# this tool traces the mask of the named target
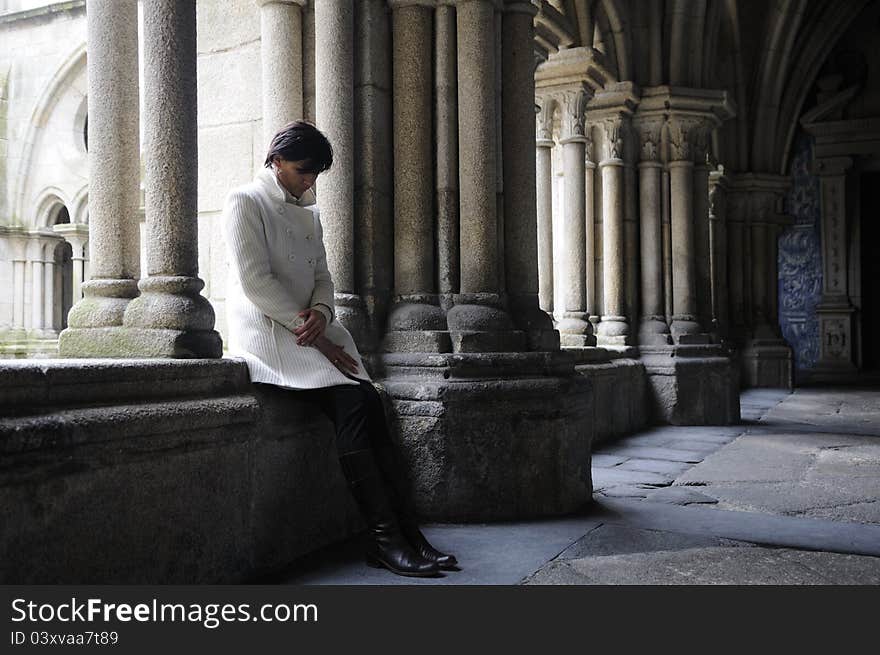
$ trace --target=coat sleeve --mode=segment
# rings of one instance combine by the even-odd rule
[[[271,270],[268,245],[257,202],[244,191],[233,191],[226,199],[223,217],[223,229],[232,259],[231,268],[237,274],[245,296],[264,314],[292,331],[303,320],[296,315],[304,309],[295,302],[291,293],[284,287]]]
[[[323,242],[323,232],[318,212],[314,211],[314,216],[316,237],[318,249],[318,254],[315,267],[315,283],[310,305],[320,311],[323,308],[315,306],[324,305],[329,311],[331,315],[327,317],[329,325],[335,315],[334,286],[327,264],[326,251]]]

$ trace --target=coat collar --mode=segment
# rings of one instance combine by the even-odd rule
[[[309,189],[303,196],[297,199],[281,186],[271,168],[263,167],[257,174],[255,180],[263,189],[266,194],[274,201],[279,202],[287,202],[302,207],[307,207],[316,203],[316,197],[313,190]]]

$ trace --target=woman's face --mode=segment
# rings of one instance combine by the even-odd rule
[[[311,162],[308,160],[286,160],[276,156],[273,160],[274,167],[279,182],[295,197],[299,198],[314,185],[317,174],[311,170]]]

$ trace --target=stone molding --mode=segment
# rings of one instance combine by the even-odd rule
[[[261,8],[266,5],[273,4],[280,4],[297,5],[303,8],[305,8],[308,3],[308,0],[256,0],[258,6]]]
[[[417,6],[432,9],[436,8],[438,4],[436,0],[387,0],[388,6],[392,11],[404,8]]]

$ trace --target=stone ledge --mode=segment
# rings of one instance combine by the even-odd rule
[[[243,361],[230,359],[219,360],[119,359],[41,359],[37,360],[11,360],[0,362],[0,417],[27,414],[38,408],[165,399],[190,398],[202,395],[233,393],[250,389],[247,367]]]

